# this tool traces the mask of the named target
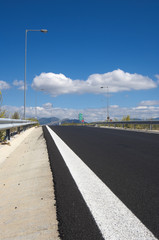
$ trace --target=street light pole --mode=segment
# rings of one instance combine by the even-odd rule
[[[26,108],[26,64],[27,50],[27,34],[28,30],[26,30],[25,33],[25,65],[24,80],[24,118],[25,120]]]
[[[107,120],[108,122],[110,118],[109,115],[109,90],[108,86],[106,87],[100,87],[103,88],[107,88]]]
[[[25,62],[24,77],[24,120],[26,117],[26,69],[27,55],[27,32],[31,31],[31,32],[35,31],[33,32],[41,32],[46,33],[49,31],[45,29],[36,30],[28,29],[26,29],[25,32]]]

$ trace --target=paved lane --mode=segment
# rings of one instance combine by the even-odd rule
[[[60,236],[62,240],[104,240],[90,212],[85,203],[81,194],[78,189],[76,184],[73,179],[62,157],[52,139],[49,133],[46,129],[46,127],[43,127],[45,137],[48,149],[50,164],[53,174],[53,178],[55,190],[56,205],[57,213],[57,219],[59,223],[58,225]]]
[[[53,127],[54,130],[75,152],[96,174],[123,202],[158,238],[159,236],[159,226],[158,228],[159,210],[158,206],[159,198],[159,179],[158,175],[159,161],[159,151],[158,144],[159,136],[157,135],[141,133],[129,132],[116,130],[78,127]]]

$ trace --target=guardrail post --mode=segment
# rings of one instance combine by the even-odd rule
[[[18,127],[17,130],[18,134],[20,134],[20,127]]]
[[[6,132],[6,139],[9,140],[10,140],[10,129],[7,129]]]
[[[23,130],[26,130],[27,126],[36,124],[36,122],[32,122],[28,120],[17,119],[1,118],[0,119],[0,131],[4,131],[5,129],[6,133],[5,139],[6,139],[10,140],[11,134],[11,129],[15,129],[16,127],[16,130],[19,134],[20,132],[20,128],[24,127],[23,128]]]
[[[152,130],[152,124],[150,124],[150,130]]]

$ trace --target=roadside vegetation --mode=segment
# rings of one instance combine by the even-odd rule
[[[150,125],[148,124],[123,124],[125,125],[117,123],[115,126],[114,125],[113,123],[112,125],[110,121],[109,124],[105,122],[104,124],[100,124],[100,126],[105,126],[115,127],[129,129],[147,130],[150,130]],[[123,116],[122,120],[121,121],[132,121],[136,119],[131,119],[131,118],[128,114],[127,116]],[[157,124],[153,124],[152,126],[152,130],[159,130],[159,125]],[[113,122],[116,121],[116,122],[120,121],[120,119],[119,121],[116,117],[113,121]],[[152,120],[151,118],[150,120]]]
[[[0,118],[5,118],[6,116],[6,111],[4,110],[2,110],[2,105],[3,99],[1,91],[0,92]],[[3,141],[5,137],[5,131],[0,131],[0,141]]]
[[[35,122],[38,122],[34,125],[36,126],[40,126],[39,122],[37,118],[27,118],[27,120]]]
[[[96,122],[90,123],[64,123],[60,125],[65,126],[96,126],[96,125],[100,127],[101,126],[113,127],[129,129],[147,130],[150,130],[150,125],[146,124],[124,124],[124,125],[119,123],[115,124],[116,125],[112,124],[111,125],[111,120],[108,124],[105,120],[105,122],[99,124],[99,123],[97,124]],[[115,122],[124,121],[132,121],[136,119],[131,119],[131,118],[128,114],[127,116],[123,116],[122,120],[120,120],[116,118],[113,121],[113,122],[117,121]],[[154,124],[153,126],[152,124],[152,130],[159,130],[159,126],[158,124]]]
[[[0,90],[0,118],[7,118],[8,113],[7,115],[6,110],[3,110],[2,107],[3,100],[2,93]],[[5,130],[1,130],[3,131],[0,131],[0,142],[4,142],[5,140],[6,135],[6,131]],[[20,115],[17,111],[13,113],[10,118],[13,119],[20,119]],[[17,130],[17,128],[12,128],[10,131],[11,135],[13,135],[18,132],[19,132],[23,129],[22,127]],[[33,121],[38,123],[36,124],[35,125],[35,126],[39,126],[39,123],[37,119],[33,118],[28,118],[27,120]]]

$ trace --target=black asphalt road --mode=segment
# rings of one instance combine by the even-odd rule
[[[44,135],[46,140],[48,151],[50,163],[52,171],[55,190],[55,194],[57,211],[57,219],[59,223],[58,228],[59,226],[59,235],[62,240],[104,240],[91,214],[84,201],[82,196],[77,187],[66,165],[65,164],[63,159],[51,137],[46,128],[47,127],[43,127]]]
[[[159,135],[119,130],[106,129],[82,127],[60,127],[62,126],[52,128],[64,141],[96,174],[115,194],[144,224],[158,239],[159,237]],[[84,202],[81,203],[82,198],[76,186],[59,153],[45,130],[45,133],[48,145],[51,164],[55,178],[55,186],[58,209],[58,216],[60,220],[62,234],[66,235],[71,232],[75,234],[73,238],[65,236],[61,239],[79,239],[85,240],[90,239],[95,240],[102,239],[98,229],[92,219],[91,215],[85,206]],[[84,234],[78,238],[78,227],[76,224],[76,219],[73,219],[74,225],[71,226],[70,218],[76,214],[79,219],[78,213],[81,212],[81,219],[83,223],[79,223],[79,230],[84,231],[83,227],[90,232],[94,229],[95,233],[93,231],[89,238]],[[75,192],[71,189],[72,187],[67,188],[70,183],[72,184],[80,200],[76,202],[77,198],[73,199]],[[91,218],[88,220],[92,226],[92,229],[87,221],[88,226],[85,225],[84,218],[87,214]],[[68,212],[65,216],[65,210],[68,206],[64,206],[64,199],[70,203]],[[60,182],[63,175],[67,178],[62,180],[65,182]],[[58,196],[58,195],[60,190],[62,195]],[[57,156],[61,159],[58,161]],[[67,187],[64,191],[63,187]],[[76,210],[76,207],[81,209]],[[82,216],[82,210],[84,211]],[[73,229],[75,226],[76,230]],[[73,208],[71,209],[72,204]]]

